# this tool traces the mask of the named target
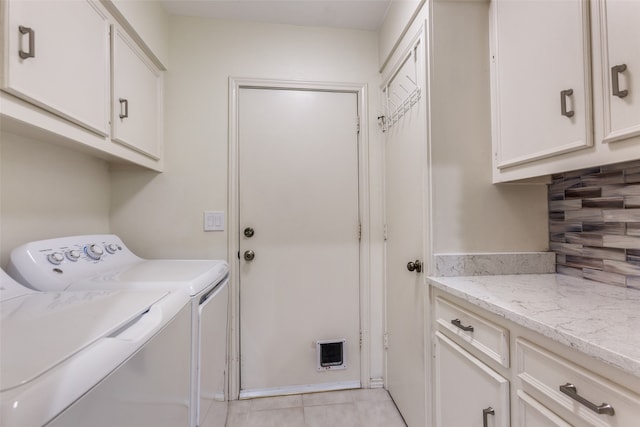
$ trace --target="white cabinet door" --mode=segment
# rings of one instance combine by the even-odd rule
[[[486,365],[439,332],[435,333],[435,397],[436,427],[456,427],[467,426],[506,427],[510,426],[509,397],[509,382]]]
[[[496,0],[491,3],[491,20],[492,111],[493,121],[494,166],[503,169],[567,152],[581,149],[592,145],[591,116],[589,19],[588,4],[587,0]]]
[[[604,0],[600,2],[600,15],[601,73],[602,82],[596,82],[595,87],[602,87],[602,93],[604,128],[604,142],[611,142],[634,136],[640,135],[640,1],[620,0]]]
[[[118,27],[114,26],[112,33],[112,72],[113,78],[112,115],[112,140],[138,151],[154,159],[160,159],[162,146],[162,116],[163,112],[162,89],[162,76],[160,72],[140,50],[132,40]]]
[[[2,89],[14,95],[103,136],[108,136],[109,102],[109,26],[106,15],[96,3],[84,0],[64,1],[9,0],[4,2],[4,44]]]

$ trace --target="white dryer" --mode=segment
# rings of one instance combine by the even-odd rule
[[[228,263],[220,260],[154,260],[142,259],[129,250],[117,235],[84,235],[31,242],[12,250],[9,271],[13,277],[38,290],[61,290],[65,291],[119,289],[178,291],[189,297],[191,302],[191,361],[190,365],[191,403],[190,427],[201,426],[206,416],[208,425],[217,427],[225,425],[227,410],[226,385],[228,325]]]
[[[38,292],[22,286],[0,269],[0,349],[0,424],[4,427],[37,427],[44,426],[68,427],[81,425],[104,426],[171,426],[186,425],[188,418],[189,383],[177,372],[166,371],[189,362],[189,352],[176,350],[175,339],[188,333],[190,318],[188,299],[182,295],[161,290],[150,292],[114,290],[99,290],[64,292]],[[153,406],[155,412],[148,412],[149,405]]]

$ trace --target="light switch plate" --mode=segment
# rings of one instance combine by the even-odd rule
[[[224,212],[216,211],[204,211],[204,231],[224,231]]]

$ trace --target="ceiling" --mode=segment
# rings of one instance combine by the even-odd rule
[[[207,17],[228,20],[262,22],[308,26],[313,26],[357,29],[375,31],[380,28],[391,0],[160,0],[169,14],[177,15]]]

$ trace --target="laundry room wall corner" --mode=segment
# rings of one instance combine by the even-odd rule
[[[112,208],[110,216],[111,232],[117,234],[141,256],[149,258],[215,258],[228,260],[237,254],[227,253],[228,239],[232,236],[228,214],[224,232],[203,232],[203,211],[222,211],[229,214],[228,189],[228,81],[230,76],[241,76],[246,78],[325,82],[355,82],[374,89],[379,86],[377,37],[376,32],[313,27],[224,21],[205,18],[171,16],[170,21],[169,50],[170,66],[165,75],[165,168],[162,174],[130,169],[114,168],[111,173]],[[368,226],[371,237],[370,254],[372,269],[382,264],[381,184],[381,135],[377,123],[379,96],[376,90],[370,92],[367,108],[369,128],[369,164],[371,218]],[[371,346],[380,350],[372,350],[371,377],[382,378],[382,314],[377,311],[371,313]],[[371,307],[382,307],[381,274],[371,273]]]
[[[87,233],[105,233],[109,231],[109,217],[110,187],[108,165],[104,160],[45,141],[30,138],[3,131],[0,135],[0,267],[7,268],[10,250],[31,240]]]

